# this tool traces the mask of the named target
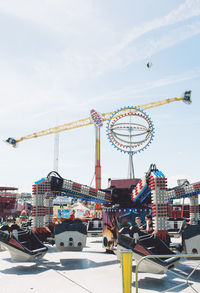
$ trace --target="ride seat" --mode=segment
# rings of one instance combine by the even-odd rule
[[[17,239],[18,239],[18,230],[14,229],[12,232],[13,236]]]

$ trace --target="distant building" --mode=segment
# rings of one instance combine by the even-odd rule
[[[17,210],[17,206],[16,193],[18,189],[19,188],[11,187],[6,187],[2,186],[1,188],[0,186],[0,217],[3,217],[14,216]]]

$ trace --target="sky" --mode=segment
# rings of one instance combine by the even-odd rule
[[[107,113],[126,106],[135,106],[174,97],[181,97],[185,90],[192,90],[192,105],[186,105],[181,101],[150,109],[145,111],[153,121],[155,129],[155,136],[151,146],[143,152],[134,155],[135,177],[142,178],[148,170],[151,163],[156,164],[157,168],[163,172],[168,179],[168,187],[177,186],[177,180],[186,178],[191,182],[200,181],[200,133],[200,97],[200,0],[147,0],[143,1],[129,0],[47,0],[9,0],[0,2],[0,91],[1,101],[0,114],[1,118],[0,131],[0,165],[1,171],[0,186],[13,186],[19,188],[19,192],[31,192],[33,183],[45,177],[53,170],[54,158],[54,135],[22,141],[14,148],[4,142],[9,137],[19,138],[38,131],[88,117],[91,109],[95,109],[101,113]],[[95,136],[94,125],[59,133],[59,173],[64,178],[88,185],[95,185],[93,180],[95,161]],[[102,188],[106,188],[108,179],[128,178],[128,156],[115,150],[106,137],[106,122],[101,129],[101,148]],[[149,70],[146,65],[148,61],[152,62],[152,66]]]

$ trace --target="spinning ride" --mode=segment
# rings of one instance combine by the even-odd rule
[[[20,142],[24,140],[26,140],[48,135],[77,128],[82,127],[93,124],[93,122],[91,116],[86,118],[72,122],[64,124],[47,129],[32,133],[33,134],[26,135],[18,139],[12,138],[14,137],[10,137],[5,141],[9,144],[14,147]],[[181,97],[177,97],[165,99],[158,101],[152,102],[145,104],[137,106],[138,109],[143,110],[144,110],[160,106],[171,103],[177,101],[182,101],[187,104],[191,104],[191,90],[189,90],[184,92],[184,93]],[[114,112],[107,112],[109,113],[104,113],[102,114],[103,120],[104,121],[108,120],[113,113]]]
[[[154,135],[154,127],[152,122],[149,116],[143,111],[136,107],[125,107],[113,113],[108,121],[107,126],[107,136],[111,144],[118,150],[124,153],[129,154],[129,179],[134,178],[133,158],[133,154],[135,154],[144,150],[149,146],[153,139]]]
[[[114,112],[110,112],[101,114],[94,110],[91,110],[90,117],[57,126],[44,130],[39,131],[22,137],[18,139],[11,137],[7,138],[5,141],[12,146],[15,147],[17,146],[19,142],[26,140],[48,135],[78,128],[94,124],[95,128],[96,136],[96,160],[95,172],[96,188],[101,188],[101,176],[100,153],[100,127],[102,127],[104,121],[108,120]],[[189,90],[184,92],[184,93],[181,97],[177,97],[165,99],[137,106],[137,109],[144,110],[160,106],[171,103],[177,101],[183,101],[184,103],[191,104],[191,90]],[[130,165],[132,164],[132,157],[133,156],[129,155]],[[133,170],[132,166],[129,170]],[[132,172],[134,171],[129,171]]]

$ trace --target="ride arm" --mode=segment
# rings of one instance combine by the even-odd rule
[[[185,91],[183,96],[179,98],[178,97],[166,99],[149,103],[141,105],[136,106],[135,108],[137,108],[141,110],[145,110],[153,108],[167,104],[177,101],[182,101],[186,103],[187,104],[191,104],[191,91]],[[108,112],[110,113],[106,113],[102,114],[103,118],[103,122],[104,121],[108,120],[113,113],[114,112]],[[120,115],[126,112],[132,110],[130,109],[126,108],[120,112]]]
[[[57,172],[53,171],[48,174],[47,179],[51,184],[51,191],[57,193],[61,193],[66,195],[70,197],[73,197],[89,201],[98,202],[103,204],[112,202],[111,201],[111,196],[109,193],[102,191],[101,190],[89,187],[90,186],[80,184],[67,179],[63,179]]]
[[[198,194],[200,194],[200,182],[195,183],[181,186],[178,186],[174,188],[170,189],[168,189],[168,201],[170,201],[176,199],[185,198],[189,198]]]
[[[37,132],[34,133],[20,138],[21,139],[16,140],[17,143],[22,141],[26,139],[30,139],[39,137],[44,136],[51,134],[60,132],[70,130],[72,129],[81,127],[86,126],[92,124],[89,117],[84,119],[83,119],[73,122],[68,123],[61,125]]]
[[[131,199],[134,203],[138,203],[142,204],[144,201],[146,202],[150,201],[151,195],[151,191],[152,191],[150,187],[150,179],[152,176],[152,175],[157,177],[160,178],[164,178],[164,174],[160,171],[157,168],[155,164],[151,164],[149,170],[146,172],[145,177],[144,177],[141,179],[133,190],[131,195]]]
[[[10,137],[5,141],[14,147],[16,147],[17,143],[18,143],[24,140],[41,137],[41,136],[45,136],[51,134],[69,130],[89,125],[93,123],[90,118],[91,117],[88,117],[77,121],[64,124],[44,130],[27,135],[22,137],[18,139],[15,139],[11,137]],[[192,103],[191,102],[191,91],[185,91],[184,95],[180,98],[174,97],[176,98],[166,99],[162,100],[145,104],[136,106],[135,108],[139,108],[140,110],[144,110],[164,105],[173,102],[177,101],[181,101],[181,100],[188,104]],[[103,122],[104,121],[108,120],[113,113],[114,112],[110,112],[102,114],[103,118]],[[126,112],[131,110],[129,108],[125,108],[121,113]]]

